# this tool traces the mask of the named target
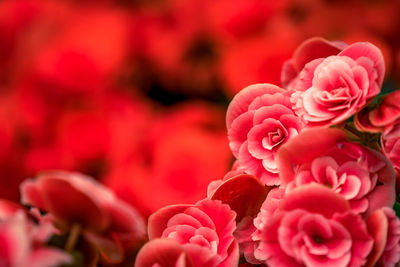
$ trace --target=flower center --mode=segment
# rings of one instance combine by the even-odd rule
[[[267,137],[263,138],[262,143],[262,144],[264,148],[269,150],[283,142],[284,138],[284,134],[282,130],[283,129],[278,128],[274,131],[268,132],[268,133]]]
[[[313,237],[313,241],[317,244],[322,244],[324,241],[325,240],[321,237],[317,235],[316,235],[314,236]]]

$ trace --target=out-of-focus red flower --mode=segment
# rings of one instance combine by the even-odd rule
[[[0,220],[0,243],[1,241],[0,252],[1,258],[0,262],[1,266],[8,267],[20,267],[24,266],[41,267],[49,267],[56,266],[63,264],[71,263],[72,259],[70,255],[58,249],[46,247],[39,243],[35,242],[35,235],[36,227],[29,223],[23,211],[17,211],[12,216]]]
[[[82,234],[87,241],[100,252],[106,261],[113,262],[121,262],[127,254],[137,249],[137,247],[144,240],[145,230],[144,222],[141,216],[130,206],[126,203],[120,200],[107,188],[93,180],[92,178],[75,173],[59,172],[48,172],[40,175],[34,180],[26,180],[21,184],[22,203],[36,207],[47,212],[54,217],[54,222],[63,232],[70,231],[74,228],[82,229]]]
[[[164,238],[174,240],[182,245],[193,266],[237,266],[239,258],[239,251],[238,246],[233,234],[236,227],[235,218],[236,214],[227,205],[215,200],[204,199],[193,205],[174,205],[165,207],[152,214],[149,219],[148,230],[149,239]],[[154,249],[152,254],[147,253],[147,257],[152,258],[158,251]],[[144,259],[142,259],[141,263],[145,263]],[[146,265],[135,265],[144,267]]]
[[[261,0],[252,0],[244,1],[236,0],[232,1],[225,0],[210,3],[206,10],[207,26],[207,30],[211,32],[220,43],[233,42],[244,39],[249,36],[259,34],[264,32],[271,17],[278,14],[286,6],[288,1],[283,1],[269,2]]]
[[[42,17],[26,35],[26,43],[22,44],[20,50],[24,49],[24,57],[17,58],[16,63],[19,70],[18,79],[30,79],[41,87],[46,95],[54,97],[61,97],[92,94],[90,93],[102,91],[116,76],[127,56],[128,50],[128,29],[127,20],[124,13],[117,9],[107,9],[94,6],[88,7],[81,7],[59,3],[53,7],[43,11]],[[53,13],[59,10],[66,10],[66,15],[60,16],[60,18],[54,17]]]
[[[285,35],[279,32],[281,30],[276,28],[270,36],[258,36],[235,43],[222,51],[222,55],[220,61],[219,71],[221,78],[225,83],[225,88],[227,96],[233,96],[243,88],[251,84],[260,83],[270,83],[280,85],[280,81],[281,69],[285,61],[289,59],[299,42],[296,35]]]
[[[387,158],[377,151],[367,148],[358,144],[347,141],[345,133],[338,129],[311,128],[304,130],[297,136],[280,148],[277,157],[277,163],[282,183],[290,189],[307,184],[314,183],[325,185],[345,198],[350,204],[353,211],[367,216],[375,210],[385,206],[391,207],[394,203],[395,199],[395,175],[392,167]]]
[[[227,143],[222,111],[200,103],[188,103],[184,105],[178,105],[164,115],[153,118],[152,125],[149,129],[139,151],[133,155],[126,161],[114,166],[105,181],[119,196],[133,204],[146,214],[150,213],[168,204],[187,202],[193,202],[206,196],[207,186],[211,181],[223,176],[229,168],[231,158],[231,154]]]
[[[204,23],[204,11],[206,7],[206,1],[192,1],[172,0],[150,6],[140,12],[135,21],[136,25],[135,29],[138,57],[145,60],[150,66],[149,70],[157,73],[157,82],[161,83],[164,90],[172,91],[182,93],[189,95],[193,94],[210,95],[215,78],[215,65],[214,67],[215,48],[213,42],[205,32]]]

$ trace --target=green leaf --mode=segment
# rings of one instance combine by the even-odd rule
[[[399,219],[400,217],[400,204],[399,202],[395,202],[394,206],[393,207],[394,211],[395,209],[396,215]]]

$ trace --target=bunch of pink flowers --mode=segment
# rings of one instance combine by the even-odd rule
[[[147,227],[139,212],[116,196],[111,190],[90,177],[76,173],[57,171],[43,172],[34,179],[25,180],[20,186],[22,205],[0,199],[0,267],[48,267],[69,264],[73,266],[197,267],[264,266],[347,266],[397,266],[400,261],[400,220],[396,214],[396,181],[400,176],[400,92],[394,91],[384,96],[380,96],[385,74],[383,55],[377,47],[369,43],[355,43],[350,45],[340,42],[331,42],[321,38],[313,38],[304,42],[282,69],[282,88],[272,84],[257,84],[246,87],[235,96],[228,107],[226,121],[230,148],[236,159],[232,169],[224,177],[209,184],[206,197],[194,204],[173,205],[162,208],[149,217]]]
[[[282,88],[272,84],[254,84],[243,89],[233,98],[227,110],[226,121],[230,147],[236,160],[231,171],[221,180],[212,182],[209,186],[206,198],[192,205],[176,205],[163,208],[151,215],[148,222],[148,235],[150,240],[139,252],[134,266],[249,266],[253,265],[282,266],[394,266],[400,262],[400,221],[393,208],[396,202],[396,178],[399,174],[400,160],[400,110],[399,93],[395,91],[385,96],[379,96],[385,75],[384,59],[380,50],[370,43],[355,43],[331,42],[321,38],[313,38],[304,42],[284,65],[282,71]]]

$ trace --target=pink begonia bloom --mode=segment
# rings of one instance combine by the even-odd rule
[[[270,84],[256,84],[247,87],[240,91],[232,100],[227,110],[226,120],[230,147],[234,155],[238,160],[241,169],[247,173],[255,176],[259,178],[261,182],[267,185],[279,185],[280,181],[275,161],[275,155],[279,147],[289,139],[297,134],[302,127],[302,123],[299,117],[294,113],[290,99],[290,92]]]
[[[369,267],[377,266],[388,267],[393,267],[400,262],[400,219],[396,215],[393,209],[386,207],[375,211],[371,215],[367,220],[368,229],[371,235],[375,241],[373,249],[370,255],[369,255],[367,264],[364,266]]]
[[[150,241],[156,238],[163,238],[175,240],[182,245],[186,254],[194,266],[211,266],[226,267],[238,265],[239,255],[238,245],[233,235],[233,233],[236,228],[235,218],[236,214],[226,205],[216,200],[204,199],[193,205],[176,205],[164,207],[151,215],[148,222],[148,233]]]
[[[277,160],[278,167],[282,181],[288,190],[310,183],[318,183],[328,187],[342,196],[349,201],[352,209],[357,213],[362,213],[367,216],[376,209],[386,206],[391,207],[395,201],[395,173],[390,163],[384,155],[376,151],[358,144],[347,141],[345,133],[339,129],[323,128],[317,127],[305,130],[282,147],[278,153]]]
[[[348,45],[336,42],[330,42],[321,38],[313,38],[304,42],[296,51],[293,58],[283,67],[282,79],[287,88],[295,91],[292,96],[291,100],[294,104],[294,109],[299,116],[306,121],[308,126],[329,126],[342,122],[356,113],[369,103],[380,91],[384,76],[385,67],[382,53],[377,47],[369,43],[356,43]]]
[[[29,223],[24,212],[21,210],[16,212],[9,218],[0,220],[0,266],[5,267],[55,267],[61,264],[69,263],[73,262],[71,256],[64,252],[58,249],[42,246],[36,242],[34,238],[36,229],[32,228],[32,224]]]
[[[365,108],[355,115],[354,120],[355,125],[360,131],[375,132],[386,132],[391,130],[396,124],[400,119],[400,90],[398,90],[393,92],[386,95],[382,100],[377,108],[369,110],[369,108]]]
[[[108,189],[90,177],[76,173],[72,173],[57,171],[40,174],[37,178],[24,181],[21,186],[22,203],[35,207],[47,212],[54,217],[55,224],[59,226],[61,231],[69,231],[75,224],[82,228],[84,238],[95,247],[102,255],[105,260],[109,262],[118,262],[123,260],[125,252],[133,250],[144,241],[146,231],[143,218],[130,206],[126,203],[120,200]]]
[[[134,267],[165,267],[169,266],[178,267],[190,267],[194,266],[191,261],[184,249],[183,245],[176,241],[172,239],[162,238],[157,238],[150,241],[143,246],[136,257],[135,263]]]
[[[347,201],[338,194],[319,184],[309,184],[296,189],[287,194],[281,201],[278,209],[273,215],[254,235],[254,239],[259,242],[255,251],[255,257],[269,266],[307,266],[318,267],[323,266],[342,267],[352,267],[361,266],[366,262],[366,258],[371,250],[374,242],[368,233],[366,225],[360,216],[352,211]]]
[[[396,124],[391,130],[382,134],[381,139],[382,149],[387,158],[390,160],[393,166],[397,172],[400,172],[400,124]]]

